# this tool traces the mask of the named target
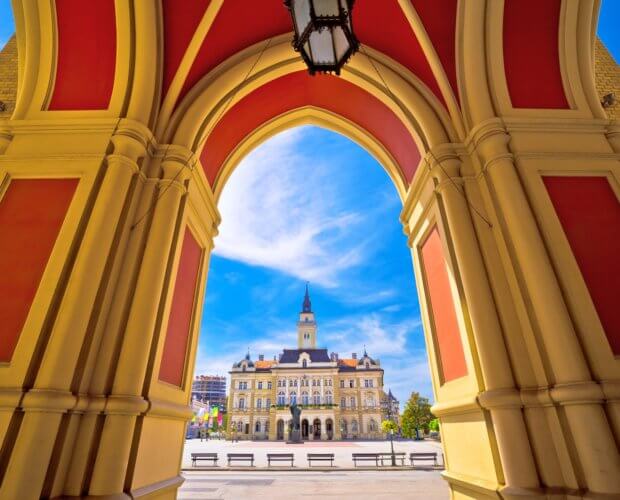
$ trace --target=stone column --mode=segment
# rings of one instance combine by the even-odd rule
[[[475,340],[475,346],[480,362],[485,389],[478,397],[481,405],[489,410],[495,431],[506,485],[502,494],[528,491],[536,495],[541,494],[536,467],[521,409],[521,399],[512,376],[511,367],[494,301],[471,218],[479,215],[471,214],[461,177],[461,163],[459,158],[449,151],[436,152],[429,160],[433,167],[432,172],[443,207],[454,249],[463,288],[465,301]]]
[[[607,474],[607,470],[620,470],[620,456],[603,407],[604,396],[600,385],[593,381],[583,352],[537,223],[518,176],[512,155],[506,146],[510,138],[498,124],[481,131],[476,140],[477,149],[481,157],[484,175],[494,192],[497,208],[505,224],[505,234],[513,248],[515,264],[523,281],[523,290],[532,309],[532,316],[538,327],[537,333],[550,368],[553,386],[548,389],[552,401],[561,408],[570,432],[570,438],[576,449],[588,489],[595,494],[620,494],[620,475]],[[583,422],[590,422],[588,434],[583,432]],[[600,467],[600,463],[606,463],[606,469]]]
[[[154,333],[167,267],[160,263],[168,261],[180,214],[182,198],[187,194],[186,181],[190,173],[185,163],[173,157],[163,159],[159,193],[165,193],[157,198],[153,208],[152,218],[145,248],[123,337],[112,389],[105,412],[106,416],[91,479],[89,493],[93,495],[106,495],[123,491],[126,471],[137,417],[146,411],[149,403],[141,396],[151,349],[151,340]]]

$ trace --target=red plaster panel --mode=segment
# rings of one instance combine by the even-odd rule
[[[353,22],[354,29],[361,43],[366,44],[396,60],[406,67],[425,83],[443,104],[444,100],[430,66],[422,49],[397,1],[399,0],[362,0],[355,3]],[[439,12],[440,20],[444,13]],[[451,14],[448,12],[448,20]]]
[[[562,82],[559,55],[559,28],[561,0],[506,0],[504,9],[503,40],[505,71],[508,87],[513,107],[522,108],[569,109]]]
[[[179,0],[163,0],[164,36],[164,63],[162,100],[165,95],[174,77],[189,44],[211,0],[196,0],[179,2]]]
[[[86,110],[107,109],[111,98],[115,75],[116,53],[116,33],[114,0],[56,0],[58,47],[56,78],[53,93],[49,106],[49,110]]]
[[[422,247],[422,262],[425,274],[427,290],[434,324],[434,330],[440,361],[440,369],[444,383],[467,375],[467,369],[452,295],[441,240],[436,226],[428,236]]]
[[[77,179],[16,179],[11,181],[6,192],[0,202],[0,362],[10,362],[44,271],[78,183]]]
[[[605,177],[580,177],[546,176],[544,182],[587,286],[614,355],[620,356],[620,315],[618,311],[618,297],[620,297],[620,202]]]
[[[370,132],[391,153],[402,169],[404,178],[409,183],[420,161],[420,153],[409,132],[395,114],[375,97],[353,84],[335,76],[319,75],[312,77],[304,71],[287,75],[273,81],[254,91],[230,108],[207,139],[201,155],[201,161],[209,181],[212,185],[224,161],[239,143],[248,135],[263,123],[290,110],[304,106],[311,105],[331,111],[348,119]]]
[[[192,66],[182,90],[179,100],[205,75],[224,60],[247,47],[280,34],[292,32],[292,23],[290,15],[282,0],[262,0],[258,2],[252,2],[248,0],[226,0],[219,11],[209,32],[206,37]]]
[[[194,305],[203,251],[190,230],[186,228],[182,246],[178,270],[173,295],[171,308],[162,356],[159,374],[159,379],[165,382],[182,387],[186,358],[187,348],[194,311]]]

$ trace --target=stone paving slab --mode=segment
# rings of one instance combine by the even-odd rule
[[[260,473],[253,471],[238,473],[224,472],[215,470],[182,472],[186,480],[178,494],[178,500],[198,500],[277,499],[332,499],[345,500],[362,498],[375,500],[398,499],[448,500],[449,496],[448,484],[442,479],[438,471],[385,471],[321,472],[314,471],[306,473],[271,471]]]

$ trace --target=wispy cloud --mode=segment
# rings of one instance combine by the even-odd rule
[[[222,194],[219,204],[222,220],[215,248],[215,254],[248,264],[270,268],[304,280],[308,280],[326,287],[334,287],[338,285],[341,274],[361,264],[368,255],[370,242],[351,237],[361,226],[365,219],[362,214],[342,209],[337,192],[332,189],[326,179],[333,176],[332,165],[323,164],[298,151],[306,129],[302,127],[281,133],[249,154],[229,181]]]

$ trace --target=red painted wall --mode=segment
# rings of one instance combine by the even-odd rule
[[[334,112],[366,129],[391,153],[402,169],[403,176],[408,183],[411,179],[420,161],[419,150],[408,131],[396,115],[375,97],[353,84],[337,77],[324,75],[309,76],[306,71],[300,71],[277,79],[252,92],[228,110],[208,138],[201,154],[201,161],[209,181],[212,185],[224,161],[239,143],[260,125],[281,114],[300,107],[311,105]]]
[[[431,232],[422,246],[422,263],[426,279],[427,295],[430,300],[430,307],[434,324],[434,333],[440,361],[440,371],[444,383],[467,375],[467,369],[452,295],[441,241],[437,226]]]
[[[506,0],[504,9],[503,44],[506,80],[513,107],[522,108],[569,109],[562,82],[559,55],[559,29],[561,0]]]
[[[188,343],[192,321],[196,291],[198,283],[203,250],[194,237],[190,230],[186,228],[183,240],[179,264],[172,301],[159,374],[159,380],[181,387],[183,383],[183,379]]]
[[[580,177],[544,176],[544,182],[587,286],[614,355],[620,355],[620,315],[618,309],[620,294],[620,202],[605,177]]]
[[[116,53],[116,33],[114,0],[55,0],[57,17],[58,47],[56,77],[51,100],[49,106],[49,110],[88,110],[107,109],[111,98],[115,75]]]
[[[163,83],[162,99],[166,94],[179,66],[187,48],[211,0],[192,0],[191,2],[174,0],[163,0],[164,42],[164,60]]]
[[[180,99],[205,75],[219,64],[236,53],[258,42],[265,41],[270,38],[293,30],[291,17],[282,0],[263,0],[256,2],[245,0],[226,0],[223,4],[215,19],[212,27],[204,41],[191,68],[181,93]]]
[[[77,179],[16,179],[11,181],[6,192],[0,201],[0,362],[10,362],[49,258],[78,183]]]

